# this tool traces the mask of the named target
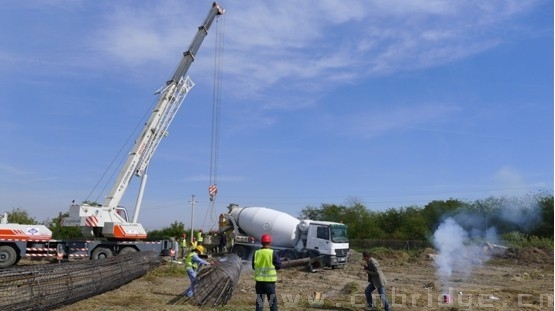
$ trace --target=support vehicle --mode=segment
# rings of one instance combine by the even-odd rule
[[[245,260],[250,260],[257,249],[261,248],[260,239],[263,234],[270,234],[272,239],[271,248],[279,252],[279,256],[291,260],[320,257],[324,266],[333,268],[345,266],[348,260],[349,244],[347,236],[347,225],[341,223],[326,221],[318,221],[306,219],[300,220],[286,213],[264,207],[240,207],[235,204],[230,204],[228,213],[221,215],[225,220],[220,231],[231,231],[234,238],[234,244],[231,251]]]

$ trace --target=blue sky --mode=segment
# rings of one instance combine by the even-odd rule
[[[139,220],[148,230],[164,227],[177,220],[190,226],[191,195],[196,194],[195,227],[213,228],[218,214],[230,203],[274,208],[297,216],[303,208],[324,203],[343,204],[359,201],[372,210],[424,205],[433,200],[457,199],[471,201],[492,196],[515,196],[553,190],[554,157],[553,0],[473,0],[303,1],[220,1],[227,14],[219,22],[224,30],[224,46],[217,178],[219,191],[214,208],[209,205],[207,189],[210,175],[215,33],[216,23],[203,44],[188,74],[196,82],[153,158]],[[67,211],[71,201],[95,200],[102,202],[112,184],[101,177],[133,131],[143,123],[155,101],[154,93],[171,75],[210,8],[212,1],[4,1],[0,13],[0,178],[2,209],[24,208],[39,221]],[[137,194],[137,178],[124,196],[123,205],[133,207]]]

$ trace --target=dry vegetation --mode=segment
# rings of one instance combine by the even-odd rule
[[[553,270],[553,252],[539,249],[526,249],[518,253],[510,252],[502,257],[493,259],[467,274],[461,271],[455,272],[450,279],[451,304],[443,303],[443,292],[436,278],[434,263],[426,256],[434,250],[425,250],[418,252],[408,252],[386,250],[376,255],[388,279],[387,294],[393,310],[553,310],[554,275]],[[364,289],[367,284],[365,275],[361,270],[360,264],[362,257],[360,253],[352,250],[349,265],[344,269],[324,270],[314,273],[306,272],[299,268],[292,268],[280,271],[277,286],[280,310],[362,310],[364,306]],[[166,263],[145,276],[117,289],[59,309],[63,311],[92,310],[97,311],[140,310],[199,310],[198,308],[185,304],[172,305],[168,303],[187,288],[189,283],[181,265]],[[245,265],[238,285],[230,302],[225,306],[214,310],[254,310],[254,282],[250,265]],[[320,293],[322,300],[314,300],[314,293]],[[377,310],[383,310],[380,305]]]

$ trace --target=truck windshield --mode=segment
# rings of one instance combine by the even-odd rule
[[[332,242],[339,243],[344,243],[348,242],[347,231],[347,226],[345,225],[332,225],[330,226],[331,234],[331,238]]]

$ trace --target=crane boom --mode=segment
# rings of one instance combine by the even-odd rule
[[[102,206],[71,204],[68,218],[64,219],[64,226],[81,226],[85,236],[105,237],[119,239],[135,239],[146,238],[146,232],[142,226],[136,222],[142,194],[142,185],[132,224],[128,222],[127,217],[121,215],[118,206],[133,176],[143,177],[146,181],[146,171],[150,161],[162,138],[166,136],[168,128],[189,91],[194,85],[191,79],[186,75],[208,31],[216,16],[221,15],[225,12],[215,1],[206,18],[193,39],[187,51],[183,52],[183,56],[175,72],[160,90],[156,92],[159,97],[156,105],[135,143],[112,188]]]
[[[167,129],[185,97],[194,84],[186,75],[204,39],[207,35],[210,27],[216,16],[223,14],[223,11],[215,1],[203,24],[199,26],[197,34],[192,41],[188,50],[183,53],[183,57],[171,79],[166,82],[167,86],[160,91],[160,98],[157,104],[145,126],[118,177],[112,189],[104,202],[103,206],[113,208],[117,207],[133,175],[142,176],[149,163],[152,156],[161,140],[167,133]]]

